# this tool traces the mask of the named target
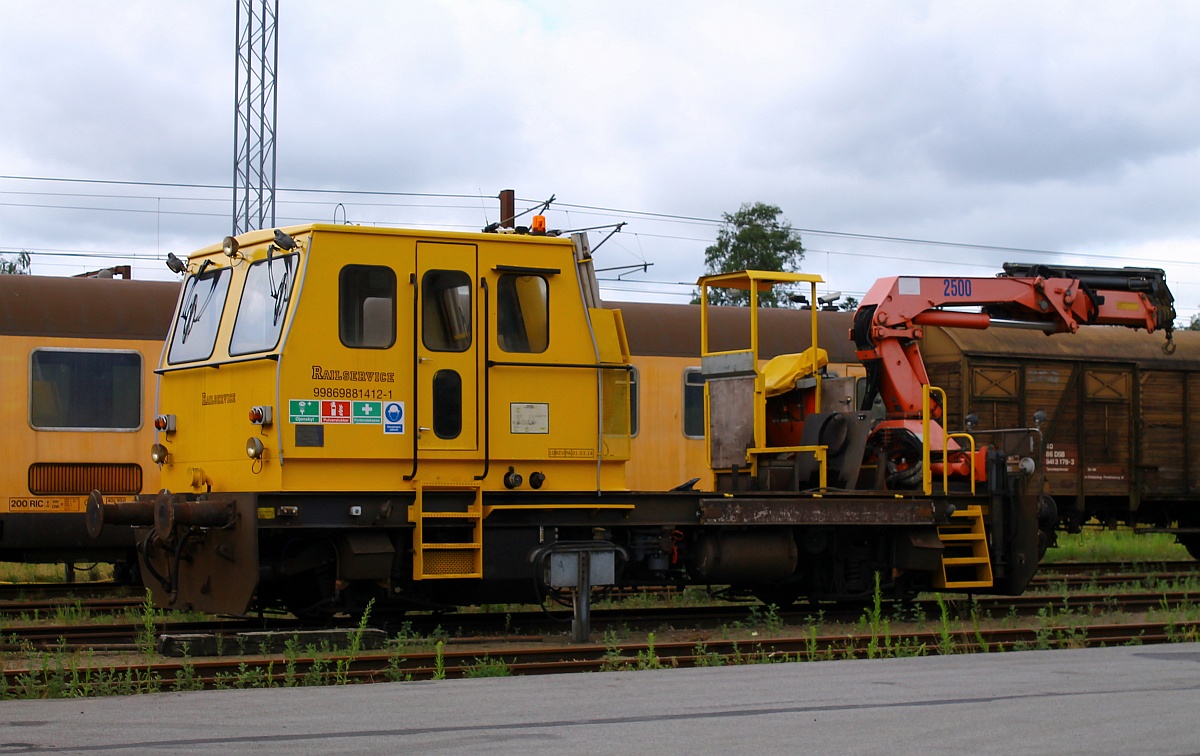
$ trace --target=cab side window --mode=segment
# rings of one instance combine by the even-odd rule
[[[342,268],[339,277],[339,333],[341,341],[345,346],[355,348],[389,348],[395,343],[396,331],[396,277],[393,270],[384,266],[349,265]]]
[[[502,274],[499,279],[497,290],[497,340],[502,351],[517,353],[542,353],[548,348],[549,330],[548,285],[544,277],[536,275]]]

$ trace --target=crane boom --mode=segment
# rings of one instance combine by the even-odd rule
[[[930,383],[918,347],[923,325],[981,329],[989,328],[994,319],[1039,325],[1049,333],[1074,333],[1082,325],[1111,325],[1167,331],[1166,351],[1173,351],[1172,334],[1175,312],[1163,270],[1138,268],[1100,268],[1008,263],[997,277],[934,277],[900,276],[878,279],[868,292],[856,312],[851,336],[867,372],[868,386],[861,409],[868,410],[878,394],[883,400],[887,419],[879,427],[910,427],[913,420],[920,417],[923,386]],[[941,448],[942,427],[938,423],[931,441]],[[935,420],[940,419],[940,408],[934,408]],[[971,311],[949,309],[970,306]]]

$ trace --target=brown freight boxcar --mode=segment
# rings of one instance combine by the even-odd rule
[[[1165,355],[1161,335],[1115,328],[1089,327],[1070,337],[1051,336],[1035,331],[994,327],[986,331],[929,328],[921,346],[931,383],[948,391],[947,427],[962,429],[969,414],[976,415],[980,429],[1039,425],[1046,441],[1046,490],[1055,500],[1061,524],[1071,531],[1093,518],[1103,523],[1169,528],[1196,558],[1200,558],[1200,332],[1176,332],[1177,352]]]

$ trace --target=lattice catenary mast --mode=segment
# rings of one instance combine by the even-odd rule
[[[233,190],[233,235],[275,225],[275,181],[276,177],[275,128],[277,111],[276,84],[278,57],[277,21],[279,0],[236,0],[237,56],[235,79],[235,156]]]

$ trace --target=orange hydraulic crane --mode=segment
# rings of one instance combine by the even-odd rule
[[[879,279],[866,294],[855,315],[851,336],[866,370],[868,383],[861,409],[869,411],[877,396],[882,397],[886,418],[871,432],[878,452],[891,458],[900,468],[911,467],[914,441],[918,452],[922,431],[923,387],[930,383],[918,347],[923,325],[983,329],[999,321],[1045,330],[1048,334],[1076,332],[1081,325],[1115,325],[1168,332],[1164,351],[1173,352],[1172,332],[1175,315],[1172,296],[1161,269],[1103,268],[1005,263],[1003,273],[994,278],[897,276]],[[943,440],[941,406],[933,406],[928,442],[932,449],[948,448],[957,454],[946,461],[956,474],[965,474],[971,467],[952,439]],[[969,306],[973,311],[949,309]],[[982,465],[976,475],[985,474]]]

